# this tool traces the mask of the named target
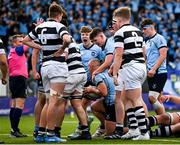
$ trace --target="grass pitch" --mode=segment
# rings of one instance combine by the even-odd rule
[[[9,137],[10,129],[10,125],[9,118],[7,117],[0,117],[0,140],[4,141],[7,144],[36,144],[33,140],[32,131],[33,133],[34,125],[34,117],[32,116],[22,116],[22,118],[20,124],[20,128],[23,133],[28,134],[28,137],[24,138],[13,138]],[[101,138],[88,141],[84,140],[75,141],[67,140],[68,141],[64,144],[127,144],[150,144],[148,145],[155,144],[180,144],[180,138],[170,137],[172,138],[155,138],[148,141],[142,141],[122,140],[105,140]],[[72,118],[68,115],[67,115],[63,123],[61,134],[62,134],[62,138],[66,138],[66,136],[72,133],[75,129],[78,123],[76,118]],[[96,119],[95,119],[92,124],[91,127],[91,133],[94,133],[99,124],[98,120]]]

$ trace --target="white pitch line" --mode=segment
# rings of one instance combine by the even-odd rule
[[[156,141],[161,141],[168,142],[166,141],[171,142],[175,142],[180,143],[180,140],[176,140],[172,139],[171,140],[165,139],[150,139]]]

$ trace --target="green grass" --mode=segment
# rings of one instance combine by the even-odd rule
[[[11,144],[33,144],[35,143],[33,140],[32,134],[34,126],[34,117],[32,116],[23,116],[20,123],[20,128],[22,132],[29,135],[29,137],[25,138],[10,138],[9,135],[10,131],[10,127],[9,118],[7,117],[0,117],[0,140],[2,140],[6,142],[4,143]],[[148,141],[141,141],[123,140],[109,140],[99,139],[87,141],[86,140],[80,141],[74,141],[68,140],[66,144],[180,144],[180,138],[170,137],[172,138],[158,138],[152,139]],[[77,120],[76,118],[72,118],[68,115],[67,117],[66,115],[62,128],[62,136],[64,139],[68,135],[74,131],[77,125]],[[94,133],[99,123],[97,120],[98,119],[95,119],[92,124],[91,127],[91,133]]]

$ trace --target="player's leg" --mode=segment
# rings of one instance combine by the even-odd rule
[[[160,100],[158,100],[161,95],[163,88],[167,79],[167,74],[165,73],[163,74],[155,74],[155,76],[151,78],[148,78],[149,92],[149,100],[155,110],[155,111],[157,114],[161,114],[165,113],[165,110],[163,104],[158,101]]]
[[[103,102],[104,99],[102,98],[103,99],[99,99],[92,103],[91,106],[92,112],[97,118],[100,122],[100,124],[96,131],[92,136],[92,138],[96,138],[104,136],[106,131],[105,128],[105,118],[104,113],[105,115],[105,110]]]

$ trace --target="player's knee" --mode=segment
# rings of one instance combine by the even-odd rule
[[[50,96],[53,96],[57,98],[62,98],[63,96],[64,95],[50,88]]]
[[[151,104],[155,103],[157,101],[160,94],[159,92],[151,91],[149,93],[149,100]]]

